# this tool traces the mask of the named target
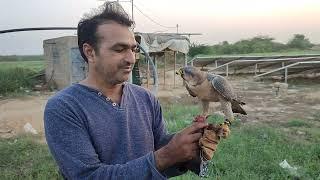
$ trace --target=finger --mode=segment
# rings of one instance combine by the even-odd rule
[[[198,143],[193,143],[190,145],[190,149],[193,151],[198,151],[199,149]]]
[[[198,122],[196,123],[194,123],[190,126],[185,129],[184,132],[188,134],[191,134],[195,132],[208,126],[208,123]]]
[[[190,137],[190,142],[198,142],[202,135],[202,133],[193,133],[195,134],[191,134]]]

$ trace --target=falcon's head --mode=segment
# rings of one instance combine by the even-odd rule
[[[177,75],[181,76],[181,78],[189,84],[194,86],[202,83],[204,78],[203,72],[202,72],[196,68],[192,66],[187,66],[182,68],[181,68],[177,71],[176,72]]]

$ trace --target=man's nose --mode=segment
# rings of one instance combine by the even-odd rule
[[[136,60],[135,59],[135,52],[131,50],[128,50],[126,56],[126,61],[132,64],[134,64]]]

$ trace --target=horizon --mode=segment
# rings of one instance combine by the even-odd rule
[[[196,2],[189,0],[181,1],[174,1],[164,0],[160,2],[155,0],[134,0],[134,19],[136,23],[135,31],[146,32],[165,32],[174,33],[177,31],[176,24],[180,25],[178,29],[179,33],[202,33],[202,36],[191,36],[190,41],[199,44],[213,45],[225,41],[232,43],[245,39],[249,39],[258,36],[267,36],[275,39],[274,42],[286,43],[292,38],[294,34],[302,34],[314,44],[320,44],[320,21],[315,20],[320,18],[320,1],[314,0],[284,0],[280,1],[274,0],[265,1],[259,0],[244,0],[240,1],[228,0],[221,1],[217,0],[201,0]],[[29,0],[27,3],[20,5],[18,0],[4,1],[0,9],[0,30],[33,27],[66,26],[75,26],[84,14],[104,3],[100,1],[82,0],[58,0],[54,1],[46,0]],[[0,42],[7,42],[0,45],[0,55],[9,55],[18,54],[30,55],[43,53],[42,44],[43,40],[64,36],[75,35],[75,31],[35,31],[33,32],[22,32],[16,33],[0,34]],[[121,4],[129,15],[131,15],[131,3],[122,2]]]

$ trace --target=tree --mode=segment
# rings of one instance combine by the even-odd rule
[[[305,35],[301,34],[295,34],[293,38],[287,43],[288,47],[292,48],[303,49],[307,49],[312,47],[313,46],[310,42],[309,39],[306,38]]]

